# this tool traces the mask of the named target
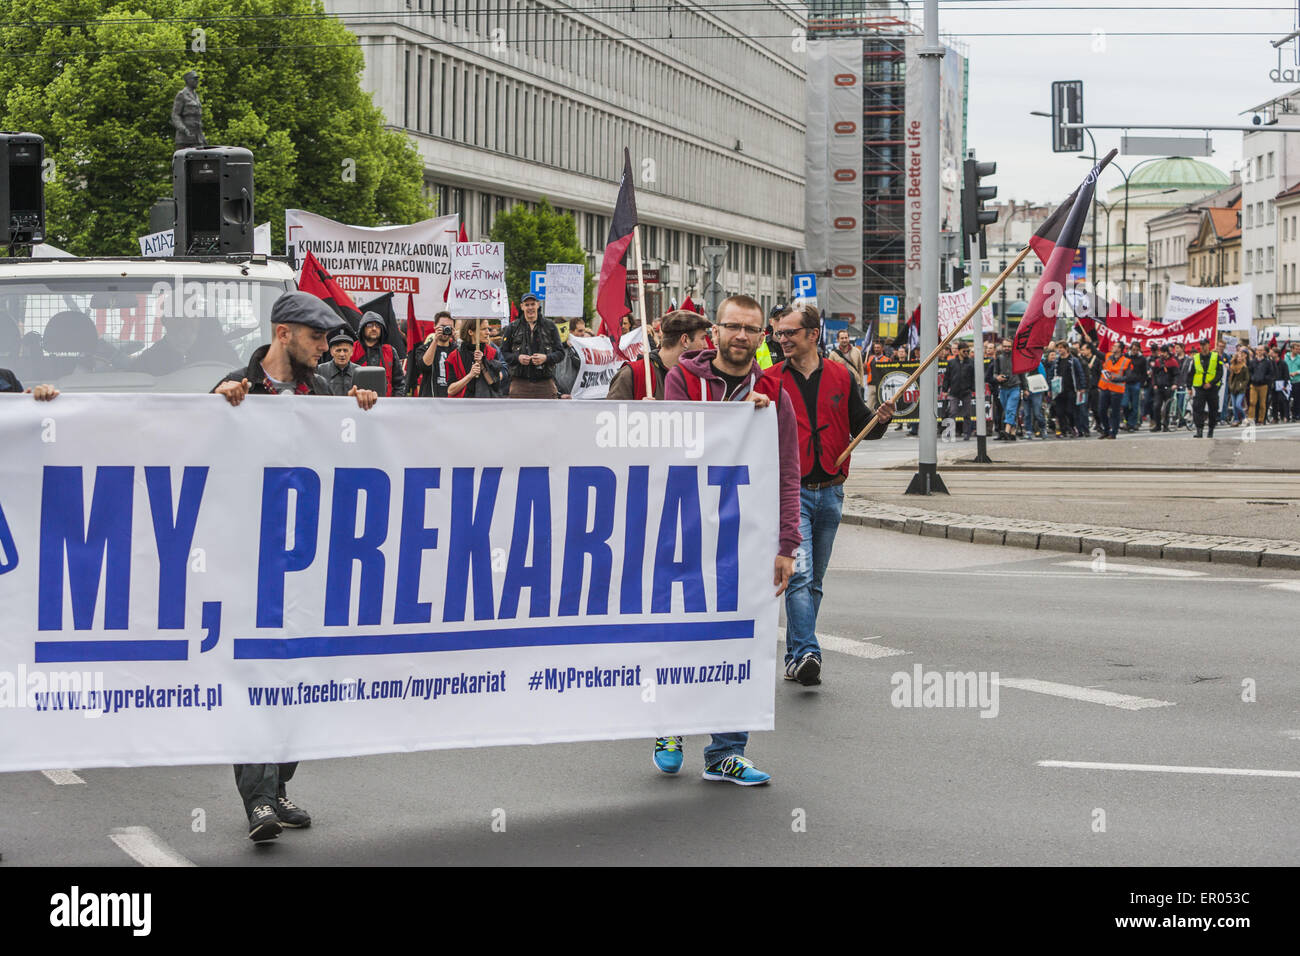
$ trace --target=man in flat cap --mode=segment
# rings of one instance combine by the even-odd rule
[[[307,293],[296,291],[283,293],[271,308],[272,342],[255,350],[247,367],[233,371],[212,390],[225,397],[232,406],[238,406],[248,394],[331,395],[330,385],[317,372],[318,362],[326,350],[331,333],[341,326],[338,317],[323,301]],[[297,828],[310,827],[311,817],[286,797],[285,785],[294,775],[298,763],[234,765],[235,778],[249,818],[249,838],[259,844],[275,839],[284,827]],[[374,407],[378,393],[352,385],[345,394],[354,397],[362,410]]]
[[[352,387],[354,374],[361,367],[352,361],[352,357],[355,341],[347,329],[341,328],[330,334],[328,341],[329,355],[322,359],[318,367],[318,374],[324,379],[331,394],[337,396],[347,395]]]

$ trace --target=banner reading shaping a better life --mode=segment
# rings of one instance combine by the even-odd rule
[[[263,762],[430,749],[772,728],[777,610],[772,578],[778,543],[775,413],[739,404],[515,403],[470,400],[446,403],[432,423],[425,405],[382,400],[368,413],[346,398],[251,397],[235,409],[217,396],[64,395],[47,404],[16,395],[0,401],[0,618],[0,769]]]

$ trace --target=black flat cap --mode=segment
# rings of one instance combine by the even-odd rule
[[[311,294],[299,291],[283,293],[274,303],[271,310],[270,321],[272,325],[288,323],[301,325],[329,332],[343,325],[342,320],[324,301]]]

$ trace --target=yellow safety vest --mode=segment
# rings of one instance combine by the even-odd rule
[[[761,369],[765,370],[774,364],[766,339],[765,337],[756,351],[755,358]]]
[[[1213,382],[1217,376],[1218,352],[1211,352],[1209,362],[1208,372],[1202,368],[1201,361],[1202,357],[1201,353],[1197,352],[1193,356],[1194,373],[1192,387],[1201,388],[1205,382]]]

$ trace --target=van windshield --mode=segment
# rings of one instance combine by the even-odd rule
[[[268,341],[270,306],[292,283],[265,279],[185,278],[159,274],[94,278],[56,276],[0,280],[0,367],[10,368],[25,386],[46,382],[66,391],[125,391],[208,392],[224,374],[248,362],[254,349]]]

